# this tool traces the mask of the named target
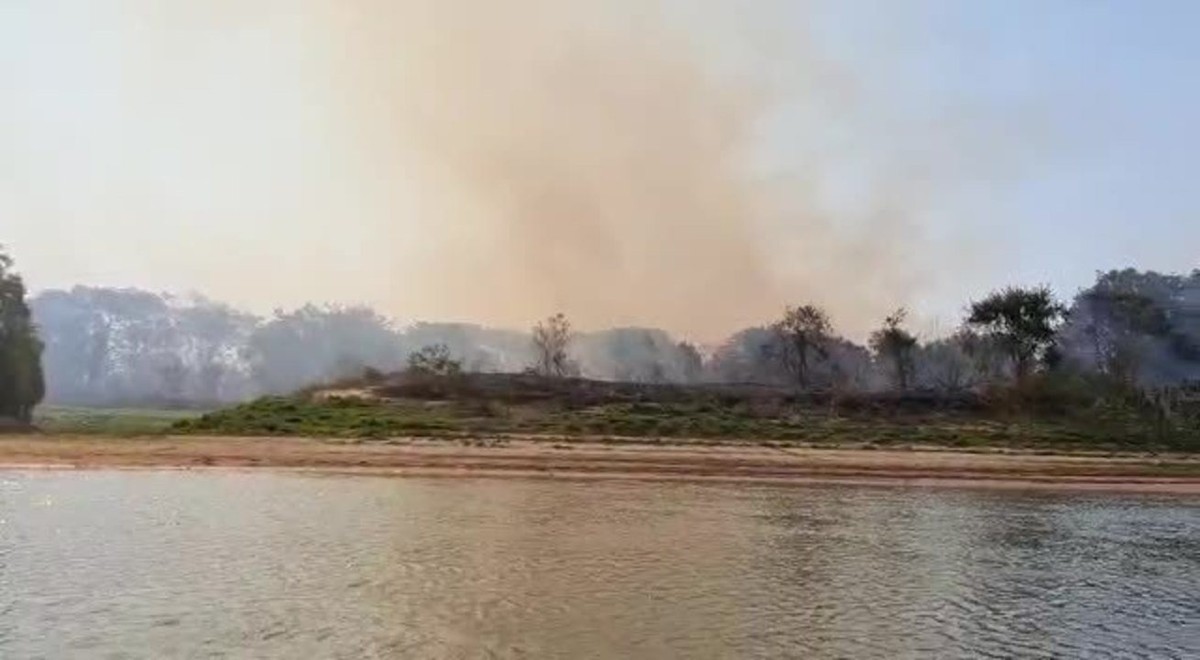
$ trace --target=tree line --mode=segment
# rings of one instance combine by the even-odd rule
[[[263,318],[199,296],[174,296],[138,290],[91,287],[45,291],[30,299],[8,256],[0,262],[0,416],[27,418],[39,400],[90,405],[169,404],[211,405],[295,390],[310,384],[361,374],[366,367],[382,372],[404,369],[413,355],[428,368],[496,372],[534,371],[542,374],[638,382],[750,382],[809,389],[966,391],[997,384],[1027,382],[1048,374],[1081,374],[1135,387],[1155,387],[1200,379],[1200,271],[1183,276],[1125,270],[1099,274],[1095,283],[1065,303],[1044,287],[1002,289],[968,306],[960,328],[948,336],[921,338],[909,328],[905,309],[888,314],[862,344],[839,335],[832,318],[818,305],[805,302],[785,309],[776,320],[741,330],[719,345],[701,348],[653,328],[618,328],[594,332],[575,332],[564,315],[548,317],[526,332],[460,324],[421,323],[400,327],[370,308],[309,305]]]
[[[1025,382],[1040,364],[1049,364],[1060,328],[1069,309],[1055,299],[1048,287],[1021,288],[1009,287],[970,304],[967,315],[957,334],[922,345],[918,337],[904,326],[909,312],[902,307],[884,318],[880,326],[870,334],[866,350],[834,335],[828,313],[812,303],[786,309],[781,319],[770,326],[771,332],[760,352],[764,361],[774,360],[797,388],[809,389],[816,385],[816,375],[822,363],[831,362],[821,386],[877,389],[882,386],[904,391],[916,386],[946,390],[963,389],[977,382],[1009,374],[1017,384]],[[857,353],[861,363],[857,369],[846,356]]]
[[[28,301],[47,349],[44,356],[49,401],[77,405],[211,405],[245,400],[259,395],[288,393],[311,384],[357,376],[367,369],[383,372],[404,369],[411,356],[430,369],[451,360],[468,372],[519,372],[536,360],[529,333],[461,323],[416,323],[402,327],[367,307],[309,305],[260,317],[202,297],[168,295],[133,289],[77,287],[69,290],[46,290]],[[680,353],[679,344],[661,329],[619,328],[597,332],[572,334],[570,360],[559,365],[587,377],[615,380],[691,382],[699,355]]]
[[[1059,301],[1048,287],[1006,287],[970,303],[960,326],[952,334],[923,341],[905,325],[909,314],[903,307],[884,317],[863,346],[838,335],[827,312],[817,304],[789,305],[773,323],[740,331],[704,358],[694,346],[680,342],[670,354],[687,365],[685,381],[770,383],[806,390],[834,388],[861,391],[924,389],[948,392],[1000,385],[1025,386],[1045,376],[1092,378],[1095,385],[1127,389],[1200,384],[1200,270],[1185,276],[1128,270],[1100,273],[1095,284],[1079,293],[1070,304]],[[560,313],[536,324],[531,334],[536,357],[531,370],[549,376],[578,375],[570,359],[570,323]]]
[[[707,362],[695,347],[682,341],[675,349],[692,363],[690,380],[787,384],[801,390],[835,387],[864,390],[888,387],[904,391],[916,386],[943,390],[966,389],[976,382],[971,375],[990,380],[1008,373],[1017,384],[1028,379],[1041,364],[1048,365],[1054,360],[1058,329],[1069,312],[1046,287],[1003,289],[971,304],[962,328],[953,336],[924,344],[904,326],[909,312],[902,307],[883,319],[881,326],[870,334],[866,348],[836,335],[828,313],[818,305],[806,304],[786,307],[780,319],[766,326],[742,331],[721,346]],[[560,312],[537,323],[530,332],[534,358],[527,371],[548,377],[580,376],[580,366],[570,357],[573,337],[569,320]]]
[[[968,304],[961,325],[950,335],[922,340],[906,326],[907,312],[902,308],[884,318],[862,347],[837,335],[827,314],[817,305],[807,304],[789,308],[772,324],[740,332],[717,349],[706,364],[711,380],[787,383],[801,389],[824,388],[962,391],[997,385],[1026,385],[1047,377],[1089,379],[1094,384],[1132,389],[1200,383],[1200,270],[1184,276],[1126,270],[1099,273],[1095,284],[1079,292],[1070,303],[1059,301],[1048,287],[1007,287]]]

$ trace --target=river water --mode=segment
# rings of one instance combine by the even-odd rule
[[[0,658],[63,657],[456,657],[657,658],[1200,657],[1200,501],[1158,496],[875,487],[778,487],[621,481],[418,479],[305,475],[265,472],[0,472]]]

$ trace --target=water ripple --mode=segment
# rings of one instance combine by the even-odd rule
[[[1195,500],[1135,496],[818,487],[795,488],[603,482],[341,478],[254,473],[0,473],[0,657],[76,656],[173,657],[687,657],[925,658],[930,657],[1200,657],[1200,511]]]

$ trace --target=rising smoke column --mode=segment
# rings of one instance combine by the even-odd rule
[[[375,145],[384,144],[419,183],[425,257],[403,268],[423,307],[437,308],[440,314],[519,326],[560,309],[585,328],[630,324],[659,326],[694,337],[717,338],[741,326],[771,320],[786,303],[812,300],[829,307],[839,325],[860,331],[909,296],[917,273],[906,258],[913,238],[911,218],[921,183],[906,176],[866,190],[868,216],[846,226],[822,208],[814,182],[824,175],[821,161],[805,162],[803,178],[771,186],[755,168],[756,135],[767,99],[753,78],[736,79],[686,29],[639,3],[544,2],[537,0],[491,3],[452,1],[402,3],[387,11],[351,2],[335,12],[347,60],[369,65],[345,75],[354,121]],[[839,75],[817,59],[791,62],[810,79]]]

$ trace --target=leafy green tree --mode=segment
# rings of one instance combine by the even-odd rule
[[[914,355],[918,341],[915,336],[902,327],[907,315],[907,309],[901,308],[886,318],[882,327],[871,334],[868,342],[878,358],[890,363],[895,384],[901,390],[907,390],[911,381],[914,370]]]
[[[832,327],[826,312],[812,304],[786,308],[784,317],[775,323],[772,327],[779,340],[777,355],[782,365],[801,389],[807,389],[812,381],[813,364],[828,357],[828,344]]]
[[[1066,308],[1056,300],[1047,286],[1031,288],[1010,287],[993,293],[981,300],[971,304],[967,324],[995,341],[1011,362],[1017,382],[1022,384],[1039,361],[1054,344],[1058,328],[1066,315]]]
[[[6,253],[0,252],[0,416],[12,418],[25,422],[31,421],[34,408],[44,397],[45,386],[41,363],[42,344],[37,335],[26,300],[26,290],[22,278],[13,271],[13,261]]]

